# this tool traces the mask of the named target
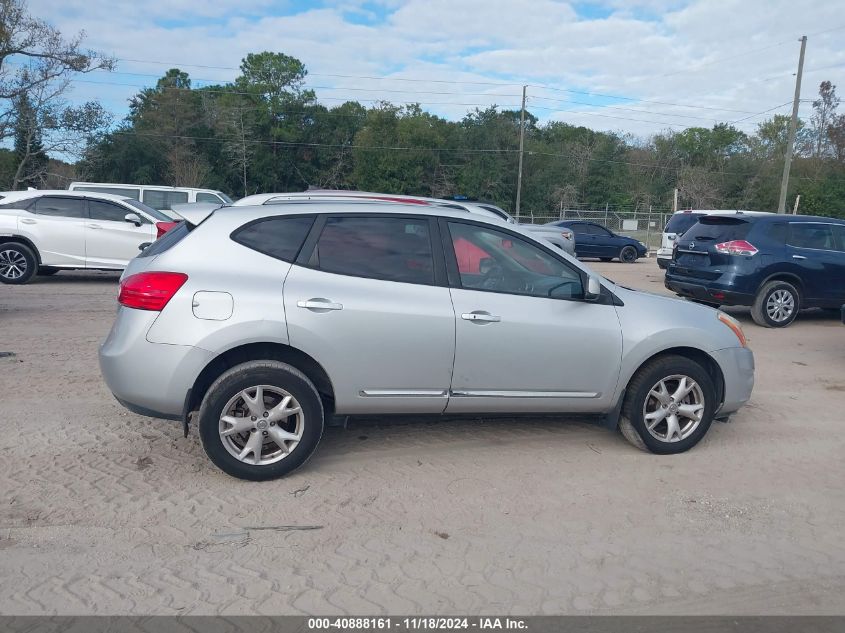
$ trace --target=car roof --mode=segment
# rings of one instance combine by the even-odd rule
[[[27,200],[39,197],[54,196],[100,199],[119,202],[124,202],[131,199],[125,196],[116,194],[108,194],[97,192],[81,191],[59,190],[28,190],[5,193],[0,201],[2,204],[23,200]]]
[[[680,214],[687,214],[710,215],[724,214],[725,215],[732,214],[755,215],[772,215],[772,213],[764,211],[756,211],[737,209],[709,209],[705,210],[701,209],[687,209],[685,210],[679,210],[673,213],[673,215]]]

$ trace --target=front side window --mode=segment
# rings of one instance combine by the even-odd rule
[[[577,299],[583,297],[583,285],[579,272],[526,240],[490,228],[454,222],[449,222],[449,230],[457,263],[461,288],[560,299]]]
[[[152,189],[146,189],[143,193],[143,202],[153,208],[159,210],[165,210],[172,209],[174,204],[188,203],[188,193],[181,191],[162,190]]]
[[[211,193],[199,192],[196,196],[196,202],[208,202],[218,204],[224,203],[222,199],[216,195]]]
[[[34,206],[30,206],[30,211],[40,215],[60,217],[77,218],[81,219],[87,217],[85,206],[85,200],[81,198],[43,197],[36,200]]]
[[[794,223],[790,225],[789,245],[794,247],[821,250],[835,250],[835,244],[831,225],[815,223]]]
[[[294,262],[310,230],[314,220],[314,216],[282,217],[266,218],[246,225],[232,234],[233,240],[247,247],[272,257],[288,262]]]
[[[125,216],[132,211],[113,203],[99,200],[89,200],[89,215],[92,220],[121,222],[125,222]],[[139,215],[139,217],[143,223],[150,223],[146,219]]]
[[[429,284],[434,283],[434,269],[429,224],[425,219],[386,217],[329,217],[326,221],[309,263],[319,269],[328,272],[406,283]]]

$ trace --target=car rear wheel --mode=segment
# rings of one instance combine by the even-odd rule
[[[637,261],[638,256],[636,248],[632,246],[624,246],[620,251],[619,256],[619,260],[623,263],[633,263]]]
[[[219,377],[205,395],[199,413],[199,432],[204,449],[212,462],[225,472],[237,478],[256,481],[274,479],[288,474],[306,462],[316,448],[324,430],[324,412],[318,392],[308,378],[294,367],[277,361],[252,361],[234,367]]]
[[[625,438],[638,448],[657,454],[675,454],[687,451],[700,441],[710,427],[717,405],[713,383],[707,371],[698,363],[688,358],[679,356],[665,356],[649,363],[639,370],[629,384],[623,405],[620,429]]]
[[[15,242],[0,243],[0,282],[7,284],[25,284],[37,273],[37,260],[33,250],[23,244]]]
[[[793,284],[783,281],[776,280],[767,283],[761,288],[756,297],[751,309],[752,319],[759,325],[765,327],[786,327],[794,321],[800,308],[800,294]]]

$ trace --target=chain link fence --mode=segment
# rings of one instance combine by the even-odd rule
[[[655,251],[660,247],[662,232],[672,213],[671,209],[634,209],[607,205],[603,208],[597,208],[584,205],[584,208],[564,208],[555,213],[538,214],[534,213],[522,214],[516,218],[521,223],[543,224],[560,220],[584,220],[597,223],[618,234],[634,238],[644,243],[650,251]]]

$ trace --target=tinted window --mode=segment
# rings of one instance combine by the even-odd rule
[[[610,232],[606,229],[597,225],[588,224],[586,233],[599,236],[608,236]]]
[[[663,232],[670,233],[674,233],[678,235],[682,235],[694,225],[703,214],[691,213],[677,213],[672,215]]]
[[[587,225],[579,223],[569,225],[569,227],[576,235],[580,234],[584,234],[588,233]],[[559,226],[566,226],[563,224],[559,224]]]
[[[146,249],[139,254],[138,257],[148,257],[160,254],[168,250],[174,246],[185,237],[186,237],[193,228],[184,221],[165,233],[161,238],[156,240]]]
[[[223,200],[215,194],[201,192],[196,194],[196,202],[209,202],[218,204],[223,202]]]
[[[86,218],[85,201],[83,198],[65,198],[43,197],[36,199],[34,206],[29,209],[40,215],[75,218]]]
[[[701,217],[696,224],[683,235],[683,240],[716,241],[720,242],[745,239],[751,227],[749,221],[732,216],[717,216],[711,215]]]
[[[78,186],[73,188],[76,191],[83,191],[105,193],[122,196],[135,199],[136,200],[140,200],[140,190],[138,189],[97,186]]]
[[[788,244],[798,248],[803,248],[825,250],[835,250],[835,244],[831,225],[815,223],[792,223],[790,226],[790,232]]]
[[[401,282],[427,284],[434,282],[433,263],[428,220],[393,218],[342,217],[328,219],[315,248],[312,263],[322,270],[329,272]]]
[[[541,297],[570,298],[580,298],[583,294],[580,274],[567,265],[529,242],[502,232],[483,227],[458,223],[448,223],[462,287],[469,289],[486,290],[506,293]]]
[[[169,222],[174,221],[170,217],[152,208],[137,200],[131,199],[126,199],[125,202],[130,206],[145,213],[151,217],[156,221]]]
[[[123,222],[125,221],[125,216],[131,211],[114,203],[97,200],[89,200],[89,215],[92,220]],[[139,216],[144,224],[149,222],[144,218]]]
[[[172,209],[173,204],[188,203],[188,193],[180,191],[159,190],[153,189],[146,189],[143,194],[143,202],[157,210]]]
[[[845,252],[845,225],[831,225],[834,235],[836,239],[836,250]]]
[[[262,253],[284,261],[291,262],[295,259],[314,221],[313,215],[303,217],[277,217],[267,218],[245,226],[234,233],[232,237],[236,242]]]
[[[766,236],[779,244],[783,244],[786,243],[789,227],[788,223],[782,222],[776,222],[778,223],[773,223],[768,226],[765,231]]]

